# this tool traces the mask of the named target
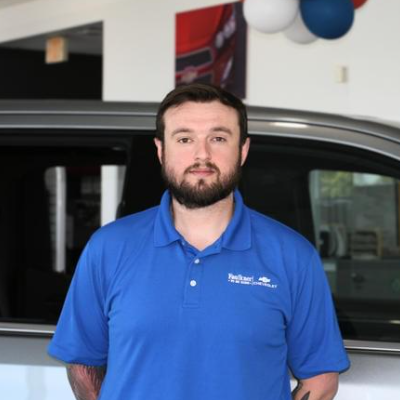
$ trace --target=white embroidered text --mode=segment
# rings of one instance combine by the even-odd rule
[[[276,284],[271,283],[271,279],[265,276],[261,276],[257,278],[256,280],[254,276],[245,276],[240,274],[236,274],[228,273],[228,282],[238,284],[254,286],[262,286],[267,287],[272,289],[276,289],[278,285]]]

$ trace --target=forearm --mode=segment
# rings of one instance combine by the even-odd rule
[[[106,371],[106,367],[97,367],[75,364],[67,364],[67,373],[69,382],[71,386],[73,392],[77,400],[97,400]]]
[[[320,375],[316,376],[309,379],[299,380],[298,385],[292,393],[293,400],[332,400],[335,396],[337,392],[338,386],[338,373],[327,373]]]

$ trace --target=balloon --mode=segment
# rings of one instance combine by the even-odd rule
[[[265,33],[274,33],[285,29],[293,22],[299,9],[299,0],[245,0],[243,7],[244,16],[250,27]]]
[[[327,39],[336,39],[341,37],[349,31],[354,21],[354,6],[351,0],[302,0],[300,4],[300,8],[303,20],[305,24],[312,33],[319,37]]]
[[[354,5],[355,10],[356,9],[362,6],[367,0],[352,0]]]
[[[296,17],[294,21],[284,32],[285,36],[289,39],[296,43],[303,44],[308,44],[314,42],[318,37],[311,33],[304,23],[300,11]]]

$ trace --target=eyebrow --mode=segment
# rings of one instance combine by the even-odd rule
[[[190,133],[194,131],[188,128],[178,128],[174,130],[173,130],[171,134],[171,136],[173,136],[177,134],[184,133]]]
[[[228,128],[224,126],[217,126],[212,129],[212,132],[222,132],[226,133],[230,135],[232,135],[232,131]]]
[[[232,135],[232,131],[228,128],[224,126],[216,126],[211,129],[212,132],[222,132]],[[191,129],[181,127],[183,128],[178,128],[172,131],[171,136],[182,133],[190,133],[195,132]]]

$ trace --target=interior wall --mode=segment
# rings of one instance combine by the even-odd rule
[[[361,115],[366,115],[399,120],[400,116],[396,104],[400,98],[400,77],[398,73],[400,66],[400,55],[397,50],[400,33],[400,25],[396,23],[400,10],[400,2],[394,1],[383,2],[375,0],[370,0],[356,12],[354,24],[350,32],[341,39],[331,41],[319,40],[309,45],[297,45],[291,42],[282,34],[266,35],[250,30],[248,75],[249,79],[249,99],[252,103],[282,107],[307,109]],[[349,80],[345,83],[335,83],[335,70],[336,66],[346,66]]]
[[[370,0],[356,12],[356,18],[351,32],[343,38],[335,41],[320,40],[310,45],[298,45],[291,42],[281,34],[266,35],[250,30],[248,39],[247,96],[246,102],[250,104],[374,116],[398,120],[397,104],[400,99],[400,56],[397,45],[400,29],[397,18],[400,13],[400,2]],[[174,86],[174,37],[175,14],[181,11],[219,4],[226,1],[204,0],[175,0],[171,1],[149,0],[36,0],[0,10],[0,42],[20,38],[99,21],[104,21],[103,98],[107,100],[158,101]],[[335,83],[335,66],[345,66],[348,70],[348,83]]]

